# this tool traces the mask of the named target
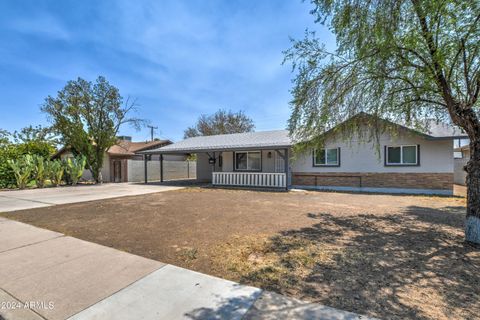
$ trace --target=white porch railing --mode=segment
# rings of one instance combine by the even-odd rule
[[[212,172],[212,185],[235,186],[247,186],[258,187],[281,188],[286,188],[286,173],[272,173],[250,172]]]

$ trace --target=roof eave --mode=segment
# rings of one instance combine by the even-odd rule
[[[119,157],[122,156],[126,157],[130,157],[135,155],[135,153],[120,153],[108,152],[106,153],[110,156],[115,156]]]
[[[427,136],[426,140],[447,140],[460,139],[464,139],[469,137],[466,135],[456,135],[454,136],[443,136],[439,137],[433,136]]]
[[[196,149],[190,148],[171,150],[164,150],[158,149],[152,150],[148,150],[137,152],[137,154],[177,154],[198,153],[211,152],[234,151],[239,151],[258,150],[279,149],[283,149],[292,147],[292,143],[287,145],[272,145],[260,146],[230,147],[226,147],[220,148],[222,147],[212,148],[202,148]]]

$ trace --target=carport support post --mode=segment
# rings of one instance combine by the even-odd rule
[[[144,176],[145,184],[149,183],[148,182],[148,173],[147,154],[145,154],[143,155],[144,159]]]
[[[160,154],[160,182],[163,182],[164,181],[164,177],[163,162],[163,154]]]
[[[288,192],[288,186],[289,178],[288,180],[289,174],[289,153],[288,148],[285,149],[284,159],[284,163],[285,169],[284,169],[286,176],[285,175],[286,182],[286,186],[285,188]]]

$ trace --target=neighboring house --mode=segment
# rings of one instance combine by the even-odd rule
[[[159,148],[142,152],[146,154],[179,154],[188,153],[197,154],[197,180],[210,182],[214,185],[279,188],[289,188],[293,187],[357,191],[452,194],[453,190],[453,139],[465,136],[459,130],[447,125],[431,123],[430,132],[421,132],[379,119],[396,130],[395,134],[384,133],[379,137],[378,142],[365,142],[357,137],[351,138],[346,141],[331,131],[326,133],[324,148],[292,155],[293,144],[287,131],[283,130],[197,137],[191,138]]]
[[[467,174],[464,168],[470,158],[470,150],[468,145],[464,145],[466,146],[459,147],[454,149],[455,153],[460,155],[454,159],[454,182],[455,184],[466,185],[466,176]]]
[[[139,152],[157,148],[171,144],[173,143],[169,140],[159,140],[140,142],[132,142],[131,137],[125,136],[120,136],[118,140],[117,144],[109,148],[104,155],[103,165],[101,171],[103,182],[137,182],[143,180],[143,155],[137,154]],[[52,157],[64,159],[74,155],[68,147],[63,147]],[[182,161],[186,160],[185,155],[173,155],[165,157],[166,160],[175,161]],[[82,180],[91,180],[92,176],[89,170],[85,170],[82,176]],[[152,156],[150,160],[159,160],[159,156]]]

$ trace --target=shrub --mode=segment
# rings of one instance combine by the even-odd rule
[[[31,179],[31,174],[35,167],[34,158],[30,155],[24,155],[19,158],[15,160],[9,159],[7,160],[9,165],[13,169],[16,180],[17,187],[21,189],[24,189]]]
[[[48,171],[50,179],[55,186],[59,186],[61,183],[64,175],[65,169],[65,165],[63,161],[59,160],[53,160],[48,162]]]
[[[0,188],[11,188],[16,186],[16,179],[15,174],[13,169],[8,162],[8,160],[13,160],[17,159],[20,155],[18,149],[13,145],[8,145],[0,147]]]
[[[11,188],[17,186],[17,176],[9,161],[10,160],[16,161],[28,154],[41,156],[45,159],[48,159],[55,150],[50,143],[41,141],[29,141],[17,144],[10,143],[9,141],[5,141],[0,144],[0,188]]]
[[[48,163],[49,161],[44,159],[43,157],[39,155],[34,155],[36,156],[33,156],[34,167],[33,172],[33,178],[36,182],[37,187],[39,188],[43,188],[47,179],[49,175],[49,171],[48,173],[49,168]]]
[[[85,168],[86,161],[86,157],[82,155],[81,156],[77,156],[74,158],[68,158],[66,162],[66,170],[71,181],[72,185],[76,185],[82,175]]]

